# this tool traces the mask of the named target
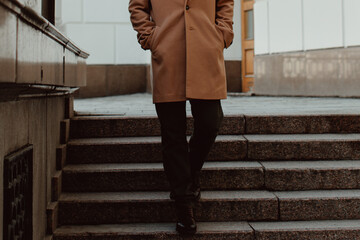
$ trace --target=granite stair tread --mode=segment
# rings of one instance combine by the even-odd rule
[[[343,133],[360,132],[360,115],[352,114],[282,114],[266,114],[239,114],[225,115],[223,124],[220,130],[220,134],[295,134],[307,133],[311,134],[322,133]],[[76,116],[71,121],[72,126],[71,133],[71,138],[105,137],[118,136],[156,136],[160,135],[160,127],[159,122],[156,116]],[[188,134],[191,134],[193,126],[192,119],[188,115]]]
[[[306,230],[306,231],[317,230],[356,229],[360,231],[360,219],[356,219],[352,220],[327,220],[293,221],[283,221],[249,222],[245,221],[235,222],[198,222],[198,229],[199,233],[207,231],[207,232],[228,231],[232,232],[241,231],[251,231],[254,229],[255,231],[264,230],[271,231]],[[133,224],[121,224],[99,225],[68,225],[62,226],[55,231],[55,235],[78,233],[113,233],[111,232],[120,233],[151,233],[162,232],[175,233],[174,223],[135,223]]]
[[[323,134],[257,134],[251,135],[245,134],[244,137],[250,142],[269,142],[269,141],[273,142],[302,141],[320,141],[331,142],[336,141],[340,142],[345,141],[360,141],[360,134],[358,133],[327,133]]]
[[[160,232],[176,234],[174,223],[135,223],[133,224],[125,224],[103,225],[71,225],[63,226],[59,228],[55,231],[55,235],[65,234],[80,233],[113,233],[126,234],[151,233],[155,234]],[[236,233],[241,231],[252,232],[252,228],[250,227],[248,223],[243,221],[244,222],[198,222],[198,233],[207,232],[232,232]]]
[[[142,116],[132,117],[106,116],[100,116],[90,117],[76,117],[71,120],[72,127],[71,132],[71,138],[107,137],[145,136],[160,136],[160,124],[157,117],[151,116],[146,117]],[[224,117],[219,133],[222,134],[240,134],[244,133],[245,123],[245,119],[243,115],[239,114],[240,115],[228,115]],[[188,115],[187,122],[187,134],[191,134],[193,129],[193,119]]]
[[[147,137],[124,137],[102,138],[95,138],[73,139],[68,142],[67,149],[67,163],[71,164],[80,163],[117,163],[121,162],[125,163],[156,162],[161,162],[161,138],[156,136],[149,136]],[[217,138],[213,148],[210,152],[208,159],[212,161],[217,160],[233,160],[244,159],[246,156],[246,141],[244,137],[240,135],[220,135]]]
[[[86,138],[72,139],[67,143],[70,145],[93,145],[114,144],[122,144],[127,143],[131,144],[152,143],[156,143],[160,144],[161,142],[161,137],[159,136],[148,136],[144,137],[122,137],[100,138]],[[225,141],[225,142],[241,140],[245,140],[243,136],[239,135],[219,135],[216,140],[217,141]]]
[[[86,193],[62,193],[59,202],[59,222],[61,225],[104,224],[110,224],[152,222],[171,222],[176,220],[176,216],[174,208],[174,202],[169,199],[169,192],[132,192]],[[278,202],[275,195],[267,191],[204,191],[202,194],[202,200],[198,203],[202,206],[196,213],[198,221],[207,221],[205,222],[220,221],[271,220],[276,220],[278,216]]]
[[[61,194],[60,198],[60,202],[85,201],[101,202],[124,201],[143,201],[141,200],[150,201],[171,201],[169,198],[169,192],[160,192],[151,191],[147,192],[106,192],[84,193],[71,193],[65,192]],[[276,198],[274,194],[268,191],[264,190],[252,190],[250,191],[203,191],[201,197],[202,195],[202,201],[217,200],[234,200],[259,199],[274,199]]]
[[[339,189],[353,189],[360,188],[360,160],[321,160],[317,161],[233,161],[205,162],[200,181],[203,190],[254,190],[264,189],[277,191],[292,190]],[[101,163],[97,164],[70,164],[65,166],[63,170],[63,191],[70,192],[94,192],[133,191],[167,191],[169,187],[163,168],[163,163]]]
[[[355,160],[360,159],[360,134],[275,134],[270,134],[268,135],[243,135],[247,140],[247,158],[249,159],[261,161],[262,160],[337,160],[341,159],[348,160],[350,159]]]
[[[98,163],[100,164],[70,164],[65,166],[63,170],[66,172],[83,172],[81,171],[88,172],[105,172],[110,171],[108,172],[121,171],[141,171],[150,170],[159,171],[159,170],[163,171],[163,163],[110,163],[104,164]],[[262,167],[260,163],[252,161],[233,161],[227,162],[206,162],[204,165],[203,170],[211,170],[234,169],[242,169],[257,168]],[[360,166],[360,160],[359,162],[359,168]]]

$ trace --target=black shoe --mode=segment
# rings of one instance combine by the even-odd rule
[[[178,220],[176,224],[176,230],[179,234],[184,235],[192,235],[196,233],[197,229],[196,223],[194,218],[193,207],[191,202],[189,201],[175,201],[175,204],[177,216]]]
[[[195,197],[195,201],[199,201],[201,197],[200,184],[200,171],[197,171],[192,173],[192,190],[193,192]]]

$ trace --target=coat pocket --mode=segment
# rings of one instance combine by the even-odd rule
[[[217,32],[219,39],[220,42],[221,40],[221,45],[224,49],[226,45],[225,46],[225,41],[223,33],[219,26],[216,24],[215,23],[215,28]]]
[[[150,40],[150,50],[153,51],[155,50],[155,46],[157,35],[157,34],[159,27],[157,26],[155,26],[152,32]]]

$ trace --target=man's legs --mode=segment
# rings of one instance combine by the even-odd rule
[[[171,190],[170,197],[175,200],[176,211],[178,219],[176,226],[177,231],[182,234],[194,234],[196,231],[196,225],[193,214],[193,203],[194,195],[191,189],[192,183],[191,172],[191,168],[188,155],[188,145],[186,135],[186,102],[172,102],[168,103],[156,103],[156,109],[161,125],[162,147],[162,152],[164,169],[169,182]]]
[[[220,100],[190,100],[192,113],[194,120],[194,131],[189,144],[189,158],[191,166],[191,172],[193,184],[192,183],[192,188],[196,195],[200,198],[200,182],[199,184],[200,171],[209,152],[214,143],[220,127],[221,123],[223,119],[223,113]]]
[[[192,112],[194,119],[194,131],[188,147],[186,135],[186,102],[156,103],[156,110],[161,124],[162,150],[164,169],[170,185],[171,191],[171,197],[175,202],[178,217],[177,230],[181,233],[196,233],[196,224],[193,217],[193,203],[197,196],[200,196],[200,188],[198,179],[200,171],[217,135],[223,115],[219,100],[190,100]]]
[[[191,185],[191,169],[188,154],[188,145],[186,135],[186,101],[183,102],[156,103],[156,109],[161,125],[162,147],[163,164],[166,175],[170,184],[171,192],[171,198],[174,199],[192,198]]]

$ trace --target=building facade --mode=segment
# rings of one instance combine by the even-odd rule
[[[356,0],[257,0],[254,5],[255,41],[255,84],[253,92],[257,94],[301,96],[360,96],[360,32],[358,28],[360,21],[360,1]]]
[[[354,0],[235,0],[235,8],[234,25],[235,37],[233,45],[224,52],[227,63],[230,91],[238,92],[243,91],[250,91],[256,94],[275,95],[329,96],[358,96],[360,85],[357,81],[359,77],[358,52],[357,48],[360,44],[360,34],[357,27],[360,22],[360,1]],[[102,95],[112,95],[118,93],[122,93],[120,89],[130,88],[130,92],[143,91],[146,87],[143,78],[149,78],[149,71],[145,68],[139,71],[139,65],[145,66],[150,64],[150,53],[142,50],[137,43],[136,35],[131,26],[127,9],[128,1],[108,0],[101,1],[93,0],[57,0],[56,5],[56,22],[58,27],[92,54],[88,62],[93,66],[89,68],[90,75],[96,75],[95,79],[89,78],[89,92],[93,85],[98,90],[103,88]],[[123,72],[121,66],[127,65],[126,70],[128,76],[117,77]],[[254,40],[251,47],[247,49],[247,40]],[[111,65],[111,69],[104,68],[103,65]],[[100,86],[100,82],[107,82],[106,86]],[[118,86],[119,90],[112,90]]]
[[[146,91],[150,91],[150,73],[149,69],[150,61],[150,52],[142,50],[137,41],[136,33],[133,29],[130,20],[130,15],[128,11],[128,0],[56,0],[56,26],[64,32],[71,39],[75,41],[87,51],[91,53],[88,61],[88,78],[87,87],[80,89],[80,96],[84,97],[114,95],[119,94]],[[224,51],[227,70],[228,68],[228,90],[234,92],[241,91],[241,41],[240,0],[235,0],[235,10],[234,23],[235,37],[232,46]]]

